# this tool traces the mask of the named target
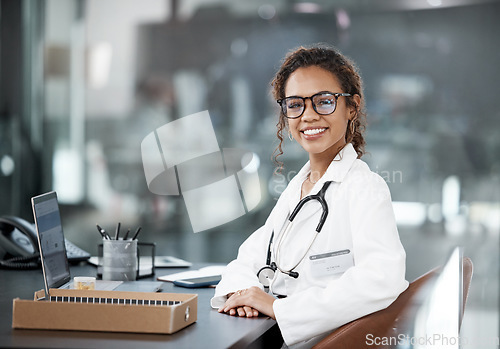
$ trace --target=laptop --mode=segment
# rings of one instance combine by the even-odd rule
[[[40,253],[46,298],[50,296],[49,290],[54,288],[65,289],[72,288],[71,278],[68,258],[66,252],[65,241],[56,192],[52,191],[32,198],[31,200]],[[138,291],[143,292],[157,292],[161,291],[161,282],[149,281],[106,281],[98,280],[96,283],[96,290]]]

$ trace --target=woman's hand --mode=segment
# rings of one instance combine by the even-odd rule
[[[221,313],[226,313],[230,315],[236,315],[244,317],[249,317],[258,316],[259,312],[269,316],[275,320],[275,315],[273,309],[273,305],[275,298],[254,285],[251,288],[238,291],[231,295],[230,296],[222,307],[217,310]]]

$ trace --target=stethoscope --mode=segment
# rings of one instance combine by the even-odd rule
[[[257,274],[259,281],[267,290],[271,284],[277,270],[293,278],[299,278],[299,273],[294,270],[302,261],[309,251],[320,232],[325,222],[328,215],[328,206],[325,199],[325,194],[332,181],[327,181],[317,194],[307,196],[300,200],[292,212],[287,218],[279,236],[275,255],[276,255],[275,261],[271,263],[271,252],[274,235],[274,231],[272,232],[269,243],[266,261],[266,265],[259,270]],[[321,205],[323,211],[319,223],[316,228],[316,232],[307,249],[303,255],[293,267],[287,270],[282,268],[279,263],[281,246],[286,237],[291,229],[293,220],[297,215],[302,207],[311,200],[317,200]]]

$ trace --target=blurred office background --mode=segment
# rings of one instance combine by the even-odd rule
[[[58,192],[66,238],[94,254],[99,240],[96,223],[112,231],[119,220],[124,228],[143,226],[142,240],[156,242],[159,255],[171,255],[192,261],[227,262],[235,257],[240,243],[265,220],[286,183],[307,159],[295,143],[285,140],[283,175],[273,175],[272,153],[277,144],[276,136],[277,106],[269,94],[269,83],[283,56],[293,47],[321,42],[332,43],[357,62],[364,78],[368,114],[367,153],[363,159],[387,181],[392,193],[401,238],[407,252],[407,279],[411,280],[443,262],[452,245],[463,245],[476,266],[463,328],[464,336],[498,339],[499,245],[500,219],[500,112],[498,92],[500,49],[500,2],[489,0],[313,0],[236,1],[232,0],[0,0],[0,214],[17,215],[32,221],[30,197],[53,189]],[[182,197],[154,195],[147,189],[139,145],[147,134],[170,121],[204,110],[209,110],[220,147],[243,148],[258,154],[261,201],[258,207],[242,217],[211,230],[194,234]]]

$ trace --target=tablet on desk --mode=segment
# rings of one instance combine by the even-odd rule
[[[225,269],[226,265],[211,265],[195,270],[188,270],[188,271],[159,276],[157,278],[158,281],[163,281],[172,282],[180,280],[199,278],[210,277],[220,277],[223,273]]]
[[[191,288],[195,288],[211,286],[217,285],[221,279],[221,275],[213,275],[211,276],[207,276],[190,278],[175,280],[173,282],[174,285],[184,287]]]
[[[156,256],[155,259],[155,267],[164,268],[171,268],[188,267],[192,266],[192,263],[176,257],[170,256]]]

